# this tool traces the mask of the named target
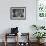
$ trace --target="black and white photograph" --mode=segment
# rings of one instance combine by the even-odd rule
[[[13,20],[25,20],[26,18],[26,8],[24,7],[11,7],[10,10],[10,19]]]

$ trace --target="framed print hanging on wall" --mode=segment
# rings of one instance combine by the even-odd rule
[[[13,20],[25,20],[26,18],[26,7],[11,7],[10,10],[10,19]]]
[[[37,0],[37,16],[39,16],[39,18],[46,18],[46,0]]]
[[[41,25],[45,26],[46,24],[45,25],[46,21],[46,0],[37,0],[37,5],[36,3],[37,7],[36,5],[37,9],[37,13],[36,17],[37,21],[36,20],[37,25]]]

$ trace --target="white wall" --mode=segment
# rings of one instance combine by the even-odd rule
[[[8,31],[6,30],[12,27],[17,27],[15,26],[19,27],[19,31],[22,32],[30,32],[31,36],[32,35],[32,31],[33,32],[30,26],[33,24],[36,24],[36,0],[0,0],[0,34],[5,33],[3,32],[8,32],[9,30]],[[26,20],[10,20],[10,7],[26,7]]]

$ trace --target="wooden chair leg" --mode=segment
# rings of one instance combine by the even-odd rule
[[[5,40],[5,46],[7,46],[7,42]]]
[[[5,46],[7,46],[7,32],[5,35],[5,40],[4,43],[5,41]]]
[[[16,39],[17,41],[15,46],[18,46],[18,33]]]
[[[17,35],[17,46],[18,46],[18,33]]]

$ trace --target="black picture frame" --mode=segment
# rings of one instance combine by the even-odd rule
[[[13,20],[25,20],[26,18],[26,7],[11,7],[10,10],[10,19]]]

